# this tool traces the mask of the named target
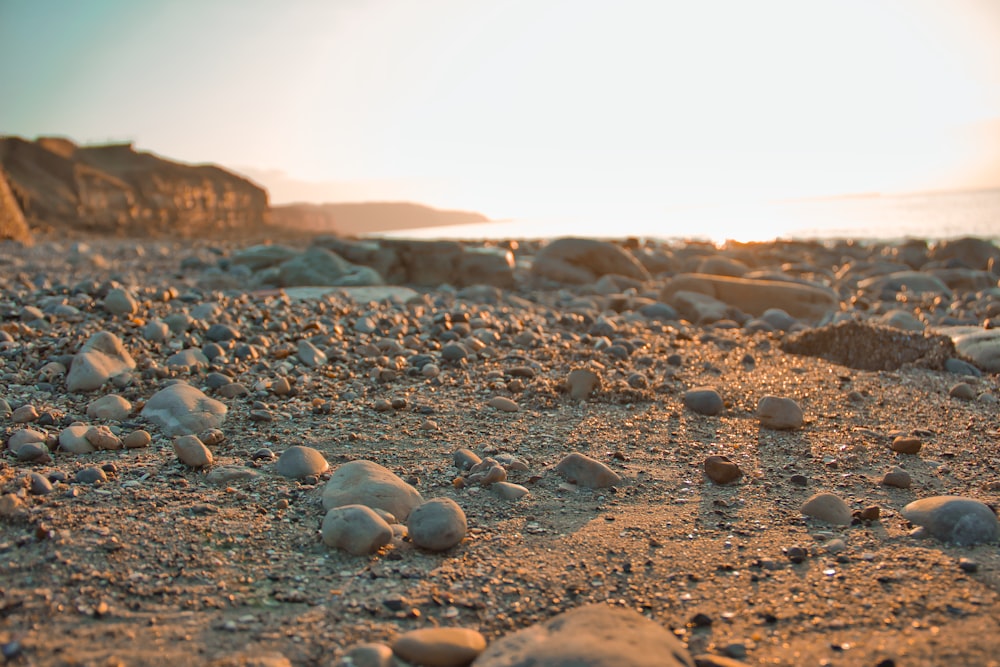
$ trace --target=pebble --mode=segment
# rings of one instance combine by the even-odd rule
[[[606,465],[578,452],[573,452],[562,459],[555,468],[558,473],[571,483],[588,488],[604,488],[614,486],[622,482],[622,478],[614,471]]]
[[[722,398],[718,391],[713,387],[696,387],[685,392],[683,396],[683,403],[685,407],[694,412],[699,414],[712,416],[720,414],[724,409],[724,403]]]
[[[138,311],[138,304],[134,297],[126,291],[116,287],[115,289],[109,290],[102,303],[103,308],[108,312],[114,315],[121,316],[128,316],[134,314]]]
[[[188,348],[179,351],[171,355],[164,361],[164,365],[169,368],[179,369],[200,370],[208,367],[210,363],[209,359],[199,348]]]
[[[941,541],[963,546],[995,542],[1000,536],[1000,524],[995,513],[985,503],[968,497],[942,495],[921,499],[910,503],[903,508],[902,513],[903,517],[912,523],[922,527],[932,536]]]
[[[974,400],[976,397],[976,391],[972,386],[964,382],[960,382],[951,387],[949,391],[949,396],[962,400]]]
[[[493,483],[490,489],[499,497],[508,501],[514,501],[530,494],[529,490],[524,486],[504,481]]]
[[[212,453],[196,435],[183,435],[173,440],[172,447],[179,461],[184,464],[192,468],[204,468],[212,465],[214,458]]]
[[[762,427],[778,430],[792,430],[801,428],[804,421],[803,412],[797,402],[790,398],[768,395],[760,399],[757,408],[757,416]]]
[[[467,533],[467,520],[464,512],[457,503],[449,498],[435,498],[425,502],[412,510],[407,519],[406,524],[410,538],[418,547],[432,551],[445,551],[460,543]]]
[[[686,648],[671,631],[631,609],[603,604],[589,604],[563,612],[545,621],[511,633],[493,641],[475,661],[475,667],[497,667],[561,665],[587,667],[691,667],[694,663]]]
[[[465,448],[461,448],[454,451],[452,455],[454,466],[461,471],[469,470],[483,461],[476,453],[469,449]]]
[[[60,450],[71,453],[78,454],[84,454],[93,452],[97,450],[86,437],[90,427],[88,425],[80,423],[74,423],[62,430],[58,438]]]
[[[92,335],[73,358],[66,380],[67,389],[72,392],[97,390],[106,382],[117,376],[127,373],[136,367],[136,363],[117,336],[107,331],[99,331]]]
[[[601,385],[601,379],[595,372],[589,369],[573,369],[568,375],[566,381],[566,388],[571,398],[576,401],[583,401],[588,399]]]
[[[36,421],[39,417],[39,414],[35,406],[29,404],[21,406],[12,412],[10,418],[13,423],[22,424]]]
[[[339,465],[333,473],[324,488],[322,495],[323,506],[327,510],[339,506],[353,504],[361,504],[372,508],[385,510],[400,520],[405,521],[412,510],[423,502],[423,498],[415,488],[387,469],[372,461],[358,460]]]
[[[106,425],[98,425],[89,427],[84,435],[87,441],[97,450],[117,450],[122,448],[122,442]]]
[[[207,481],[212,484],[219,486],[226,486],[234,482],[244,481],[254,479],[261,475],[258,471],[248,467],[230,465],[213,468],[206,476]]]
[[[519,405],[514,401],[508,398],[500,396],[495,396],[488,401],[488,406],[504,412],[516,412],[520,410]]]
[[[318,475],[324,472],[329,468],[329,464],[323,455],[317,450],[310,447],[296,445],[287,448],[279,457],[275,467],[278,474],[288,478],[299,479],[312,475]]]
[[[452,627],[436,627],[434,628],[422,628],[405,632],[392,642],[392,651],[400,658],[409,663],[426,667],[466,667],[486,649],[486,639],[481,633],[473,629]]]
[[[909,489],[912,483],[912,479],[909,473],[901,467],[894,466],[884,475],[881,481],[882,485],[896,488]]]
[[[354,555],[368,555],[376,552],[392,540],[393,532],[389,524],[377,513],[367,506],[355,504],[351,504],[332,508],[328,510],[323,520],[321,529],[322,539],[327,546],[344,550]]]
[[[207,429],[222,427],[228,408],[224,404],[208,397],[195,387],[183,382],[178,382],[162,389],[151,396],[142,410],[142,416],[160,427],[166,435],[182,435],[193,434]]]
[[[892,451],[905,454],[917,454],[921,449],[924,443],[917,437],[899,436],[893,439],[891,446]]]
[[[16,457],[19,462],[44,462],[51,461],[51,457],[48,450],[44,444],[32,442],[21,445],[16,452]]]
[[[742,476],[742,472],[737,464],[733,463],[728,457],[720,455],[706,457],[704,464],[705,474],[714,482],[720,484],[728,484],[737,480]]]
[[[29,485],[28,489],[30,494],[35,495],[46,495],[52,492],[52,484],[48,478],[36,472],[31,472],[29,478]]]
[[[361,643],[353,646],[345,652],[343,667],[379,667],[397,667],[398,663],[394,659],[392,650],[388,645],[376,643]]]
[[[108,481],[107,475],[103,469],[99,467],[92,466],[83,468],[77,471],[74,477],[75,483],[92,485],[97,484],[104,483]]]
[[[123,446],[128,449],[137,449],[147,447],[151,444],[151,435],[145,430],[140,429],[129,433],[122,441]]]
[[[801,512],[806,515],[834,525],[850,525],[853,517],[849,508],[845,501],[832,493],[821,492],[816,494],[807,500],[801,507]]]
[[[39,443],[44,446],[48,436],[45,432],[33,429],[20,429],[13,432],[8,439],[7,444],[8,448],[16,454],[22,446],[31,443]]]
[[[118,395],[112,394],[93,400],[88,404],[86,412],[88,418],[93,419],[120,421],[127,419],[132,409],[132,404],[126,399]]]
[[[308,341],[304,340],[300,340],[297,345],[297,355],[300,361],[305,365],[311,368],[319,368],[327,364],[328,358],[324,352]]]

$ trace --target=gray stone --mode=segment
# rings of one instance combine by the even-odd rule
[[[296,445],[288,448],[280,455],[275,467],[278,473],[285,477],[298,479],[312,475],[318,475],[326,471],[329,467],[328,462],[319,451],[310,447]]]
[[[271,266],[277,265],[298,255],[299,251],[292,248],[280,245],[255,245],[239,251],[233,254],[230,259],[230,263],[235,266],[246,266],[255,272]]]
[[[398,667],[398,663],[394,659],[392,650],[388,645],[375,643],[363,643],[352,646],[345,653],[345,663],[351,667]]]
[[[427,501],[412,510],[407,519],[408,534],[413,543],[422,548],[433,551],[444,551],[460,543],[467,533],[467,520],[464,512],[457,503],[449,498],[437,498]]]
[[[555,468],[557,472],[570,482],[588,488],[604,488],[620,484],[622,479],[617,473],[603,463],[577,452],[573,452],[562,459]]]
[[[164,363],[168,368],[184,368],[197,369],[206,368],[209,364],[209,360],[202,350],[197,348],[188,348],[179,351],[168,357]]]
[[[852,515],[849,507],[843,499],[831,493],[817,493],[806,501],[801,507],[801,512],[806,515],[834,525],[850,525],[852,521]]]
[[[143,417],[158,425],[168,435],[184,435],[196,433],[212,428],[219,428],[224,421],[228,408],[222,403],[206,396],[196,388],[180,381],[155,393],[147,402],[141,413]]]
[[[76,472],[74,479],[75,483],[92,485],[104,483],[108,481],[107,475],[103,469],[95,466],[86,467]]]
[[[374,462],[359,460],[343,464],[336,469],[324,488],[322,498],[324,508],[328,510],[334,507],[352,504],[361,504],[372,508],[385,510],[402,521],[406,520],[412,510],[424,501],[417,490],[390,471]]]
[[[46,441],[47,437],[46,433],[33,429],[20,429],[13,432],[8,438],[7,445],[10,450],[17,454],[21,447],[27,444],[35,443],[44,445]]]
[[[393,532],[389,524],[371,508],[361,504],[350,504],[329,509],[324,518],[321,529],[322,539],[327,546],[344,550],[354,555],[368,555],[376,552],[392,540]]]
[[[757,416],[762,427],[778,430],[792,430],[800,428],[804,422],[804,416],[800,407],[793,399],[768,395],[759,400],[757,410]]]
[[[127,418],[131,412],[132,408],[132,404],[126,399],[117,395],[107,395],[90,402],[87,407],[87,417],[91,419],[99,419],[121,421]]]
[[[1000,524],[995,513],[985,504],[975,499],[958,496],[934,496],[909,503],[902,511],[903,517],[912,523],[924,527],[930,535],[942,541],[964,546],[995,542],[1000,536]]]
[[[473,663],[473,667],[694,667],[695,663],[685,647],[672,632],[632,610],[600,604],[592,604],[566,611],[546,621],[509,634],[494,641]]]
[[[615,274],[641,281],[650,280],[650,274],[638,260],[622,248],[609,242],[592,239],[572,238],[561,238],[548,243],[535,256],[531,269],[533,275],[557,282],[575,284],[590,283],[607,274]]]
[[[113,377],[129,372],[136,367],[136,363],[126,350],[120,340],[115,335],[105,331],[99,331],[90,337],[75,356],[66,379],[67,389],[72,392],[96,390]]]
[[[327,356],[324,352],[308,341],[304,340],[300,340],[297,345],[297,356],[302,363],[311,368],[318,368],[326,364],[328,360]]]
[[[714,387],[696,387],[685,392],[683,396],[683,402],[686,408],[699,414],[708,415],[719,415],[724,409],[724,403],[722,397]]]
[[[597,373],[589,369],[580,368],[572,370],[568,375],[566,381],[566,388],[570,396],[573,400],[580,401],[587,400],[601,385],[601,378]]]
[[[379,285],[384,282],[375,270],[368,267],[353,265],[334,253],[319,247],[311,247],[305,252],[283,262],[277,268],[277,284],[281,287],[312,286],[342,286]]]
[[[135,314],[138,310],[138,303],[129,293],[120,288],[116,288],[109,291],[105,297],[102,304],[103,308],[110,313],[119,316],[125,316]]]
[[[90,427],[86,424],[74,423],[62,430],[59,436],[59,446],[60,450],[76,454],[84,454],[96,451],[94,445],[85,437]]]
[[[212,453],[196,435],[185,435],[177,438],[172,442],[172,447],[179,461],[188,466],[194,468],[201,468],[211,466],[214,459]]]
[[[942,280],[930,274],[916,271],[900,271],[881,276],[877,276],[859,281],[858,288],[873,295],[892,294],[905,291],[909,294],[932,294],[946,296],[951,296],[952,292]]]

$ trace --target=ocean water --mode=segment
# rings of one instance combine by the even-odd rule
[[[432,239],[522,239],[579,236],[599,238],[624,238],[695,239],[721,242],[730,239],[740,241],[768,241],[776,239],[821,239],[848,238],[863,241],[893,241],[909,238],[933,240],[972,236],[1000,241],[1000,193],[999,189],[888,195],[866,195],[755,203],[731,203],[671,210],[654,219],[578,219],[512,220],[443,227],[413,229],[379,236]]]

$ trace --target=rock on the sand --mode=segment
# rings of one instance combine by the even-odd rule
[[[61,451],[77,454],[84,454],[96,451],[96,447],[85,437],[90,427],[88,425],[80,423],[74,423],[62,430],[59,436],[59,446]]]
[[[517,500],[529,494],[529,489],[521,485],[503,481],[492,483],[491,489],[496,495],[505,500],[512,501]]]
[[[168,386],[154,394],[147,402],[141,415],[156,424],[168,435],[185,435],[221,427],[227,412],[226,405],[208,397],[195,387],[183,382],[179,382]]]
[[[118,337],[106,331],[98,331],[89,338],[74,357],[66,379],[67,389],[72,392],[96,390],[113,377],[129,372],[136,367],[136,363],[127,351]]]
[[[455,501],[449,498],[433,498],[413,509],[407,520],[408,533],[413,543],[422,548],[432,551],[444,551],[460,543],[467,533],[467,521],[465,513]]]
[[[488,406],[503,412],[517,412],[520,408],[516,402],[506,397],[500,396],[495,396],[488,401]]]
[[[345,661],[350,660],[348,664],[354,667],[398,667],[398,662],[394,659],[392,649],[385,644],[366,642],[351,646],[344,654]]]
[[[902,511],[903,517],[912,523],[923,527],[932,536],[942,541],[964,546],[995,542],[1000,536],[1000,524],[995,513],[985,504],[975,499],[958,496],[934,496],[909,503]]]
[[[673,305],[675,295],[679,292],[691,292],[703,294],[748,313],[759,316],[771,308],[779,307],[795,318],[817,320],[829,312],[838,309],[839,300],[836,291],[823,286],[801,282],[753,279],[691,273],[677,275],[665,285],[660,294],[660,300]]]
[[[324,508],[328,510],[342,505],[359,504],[388,512],[401,521],[405,521],[412,510],[424,501],[417,490],[389,470],[371,461],[358,460],[343,464],[336,469],[323,489],[322,499]]]
[[[808,499],[801,507],[801,512],[806,515],[834,525],[850,525],[852,521],[852,515],[850,509],[844,500],[832,493],[823,492],[815,495]]]
[[[30,444],[45,444],[47,436],[44,432],[33,429],[20,429],[13,432],[8,439],[7,444],[8,448],[16,454],[23,445]]]
[[[573,452],[565,457],[557,464],[556,471],[570,482],[588,488],[605,488],[621,483],[622,479],[615,471],[599,461],[577,452]]]
[[[533,275],[558,282],[575,284],[592,283],[603,275],[612,274],[620,275],[641,281],[650,280],[650,274],[640,262],[628,252],[612,243],[593,239],[571,238],[559,238],[545,245],[535,256],[531,269]]]
[[[120,288],[115,288],[109,290],[102,303],[104,309],[109,313],[120,316],[131,315],[137,312],[138,308],[138,302],[126,291]]]
[[[107,395],[90,402],[87,407],[87,417],[91,419],[101,419],[119,421],[126,419],[131,412],[132,406],[130,402],[121,396],[115,395]]]
[[[344,550],[354,555],[366,555],[374,553],[392,540],[393,532],[389,524],[371,508],[363,505],[351,504],[330,509],[325,516],[321,528],[322,539],[327,546]]]
[[[720,455],[714,455],[706,458],[704,462],[704,467],[706,475],[713,481],[719,484],[728,484],[737,480],[742,476],[742,472],[736,463],[732,462],[728,457]]]
[[[200,468],[211,466],[213,462],[213,456],[211,452],[197,436],[193,435],[185,435],[175,439],[172,444],[174,452],[180,462],[192,468]]]
[[[768,395],[760,399],[757,408],[757,416],[762,427],[779,430],[791,430],[800,428],[803,424],[804,418],[803,412],[797,402],[790,398]]]
[[[474,667],[523,667],[529,665],[543,666],[602,667],[694,667],[694,661],[683,644],[667,629],[632,610],[600,604],[592,604],[566,611],[540,624],[533,625],[495,640],[474,662]]]
[[[683,397],[683,402],[686,408],[696,413],[711,416],[720,414],[724,408],[724,403],[722,397],[714,387],[702,387],[694,388],[686,391]]]
[[[905,489],[910,488],[912,481],[911,475],[904,469],[898,466],[893,466],[883,477],[881,481],[881,485],[897,488]]]
[[[574,369],[569,374],[566,380],[566,388],[572,399],[577,401],[586,400],[596,389],[600,387],[601,381],[599,376],[593,371],[589,369]]]
[[[412,630],[401,635],[392,644],[392,650],[398,657],[411,664],[427,667],[463,667],[470,664],[486,647],[486,639],[481,633],[473,629],[453,627],[437,627]]]
[[[299,479],[307,476],[321,474],[329,468],[328,462],[320,452],[313,448],[305,446],[294,445],[288,448],[280,455],[276,464],[276,469],[279,474],[285,477]]]

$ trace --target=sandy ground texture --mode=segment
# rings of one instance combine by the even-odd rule
[[[607,301],[583,289],[490,291],[423,290],[407,303],[358,302],[337,293],[317,299],[206,289],[184,258],[225,256],[233,245],[193,246],[99,242],[72,262],[68,243],[48,242],[29,249],[3,247],[0,360],[1,426],[5,440],[24,428],[43,433],[43,448],[30,457],[5,448],[0,464],[0,646],[11,665],[334,665],[357,642],[390,642],[412,629],[456,626],[479,630],[489,642],[592,601],[633,609],[674,632],[694,655],[728,656],[749,665],[1000,665],[1000,551],[995,543],[961,547],[915,536],[900,510],[915,499],[948,494],[1000,504],[1000,378],[995,374],[955,374],[930,364],[908,363],[895,370],[861,370],[781,350],[786,334],[724,322],[705,326],[603,308]],[[320,538],[322,486],[340,464],[359,459],[377,462],[413,485],[426,498],[452,498],[465,511],[469,530],[460,544],[444,552],[426,551],[399,537],[370,557],[328,548]],[[209,468],[195,469],[179,462],[167,433],[142,415],[142,406],[156,391],[180,378],[229,407]],[[65,369],[90,335],[101,330],[117,335],[137,364],[135,370],[93,391],[67,391]],[[514,501],[467,480],[452,458],[459,448],[525,465],[508,465],[507,478],[530,492]],[[143,429],[152,436],[148,445],[73,455],[57,447],[59,435],[73,422],[106,427],[119,439]],[[621,484],[593,490],[557,474],[555,466],[571,451],[590,456],[622,476]],[[330,464],[329,471],[295,480],[278,474],[274,457],[294,444],[316,448]],[[802,428],[778,431],[760,426],[756,406],[766,394],[794,399],[805,413]],[[802,514],[801,505],[819,491],[836,494],[856,515],[850,525],[834,525]],[[177,350],[206,347],[212,324],[228,325],[238,337],[214,343],[222,352],[206,367],[168,365]],[[199,309],[186,330],[160,342],[146,329],[150,322]],[[711,455],[726,455],[742,472],[734,483],[719,484],[706,477],[704,462]],[[566,377],[578,367],[592,370],[601,383],[582,401],[567,392]],[[724,403],[715,415],[685,406],[686,391],[714,387]],[[113,393],[130,404],[118,419],[87,416],[90,403]],[[135,313],[112,314],[102,304],[116,285],[136,297]],[[303,338],[326,352],[328,362],[311,367],[296,356]],[[882,477],[896,465],[910,474],[910,488],[885,486]],[[915,455],[892,451],[896,436],[912,437],[923,445]],[[465,358],[445,359],[441,350],[453,341],[465,342]],[[107,481],[81,483],[79,471],[102,468]]]

